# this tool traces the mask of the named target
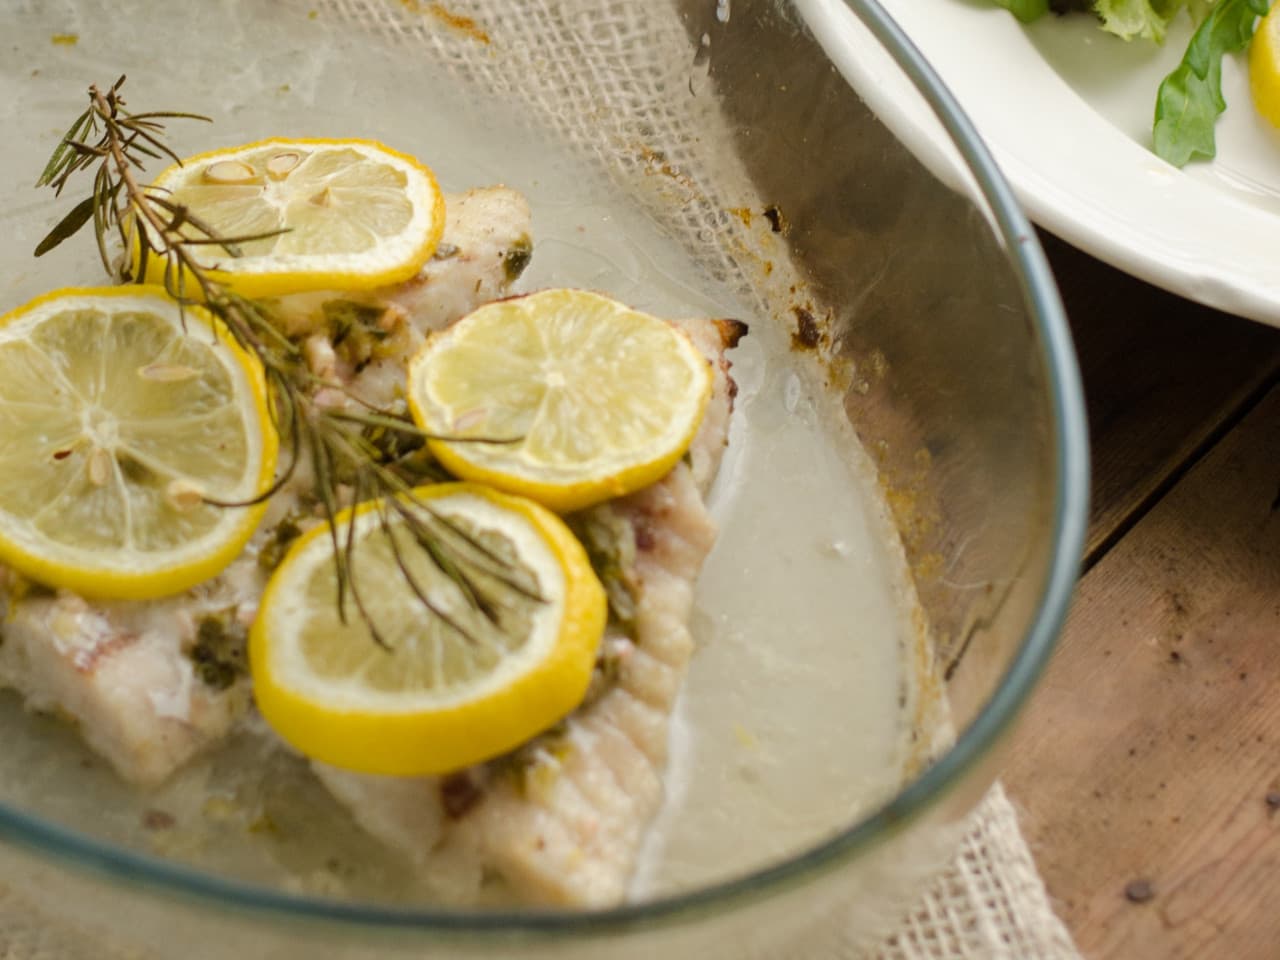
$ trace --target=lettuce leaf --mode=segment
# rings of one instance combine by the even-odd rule
[[[1214,124],[1226,107],[1221,88],[1222,59],[1227,54],[1244,49],[1253,35],[1257,17],[1267,13],[1272,0],[1219,0],[1195,32],[1179,66],[1165,78],[1158,91],[1153,132],[1153,144],[1156,154],[1175,166],[1181,167],[1198,155],[1211,159],[1215,154]]]
[[[1147,39],[1159,43],[1163,42],[1168,22],[1187,4],[1187,0],[1095,0],[1094,8],[1102,23],[1103,29],[1126,40]]]
[[[1104,30],[1125,40],[1143,39],[1163,43],[1169,22],[1185,8],[1196,29],[1179,66],[1164,79],[1158,91],[1153,129],[1153,152],[1179,168],[1195,157],[1212,158],[1216,153],[1214,129],[1217,118],[1227,107],[1221,91],[1222,58],[1246,48],[1254,32],[1257,18],[1267,13],[1274,0],[990,0],[993,4],[1008,10],[1022,22],[1032,22],[1050,11],[1063,12],[1092,9]]]
[[[1188,9],[1194,23],[1200,24],[1215,0],[990,0],[995,5],[1010,11],[1016,18],[1025,23],[1032,22],[1051,10],[1058,13],[1092,10],[1100,20],[1103,29],[1126,40],[1147,39],[1159,43],[1163,41],[1168,23],[1183,8]]]

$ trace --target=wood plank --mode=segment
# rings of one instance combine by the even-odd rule
[[[1280,366],[1280,331],[1180,299],[1103,264],[1044,231],[1040,235],[1060,285],[1073,330],[1082,369],[1092,437],[1094,474],[1093,507],[1086,552],[1090,564],[1150,505],[1180,468],[1214,439],[1218,427],[1255,398],[1260,387]]]
[[[1010,746],[1006,783],[1021,810],[1022,824],[1051,894],[1085,954],[1097,960],[1200,957],[1273,960],[1280,951],[1280,912],[1274,900],[1280,879],[1280,534],[1280,386],[1275,386],[1245,419],[1113,548],[1083,580],[1059,651]],[[1149,902],[1132,902],[1125,889],[1136,881],[1150,885]]]

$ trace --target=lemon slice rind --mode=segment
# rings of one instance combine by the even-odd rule
[[[402,282],[416,275],[438,246],[445,224],[444,198],[433,172],[413,157],[370,139],[273,138],[197,154],[163,170],[152,185],[188,206],[225,236],[254,234],[290,226],[283,214],[291,205],[305,211],[309,198],[320,198],[330,174],[306,180],[309,167],[321,157],[348,150],[404,178],[402,193],[412,208],[411,217],[390,236],[377,238],[373,250],[320,252],[256,252],[255,246],[296,245],[300,238],[287,233],[274,240],[244,244],[244,255],[236,258],[213,246],[192,247],[210,278],[249,298],[262,298],[312,290],[347,290],[368,289]],[[205,171],[217,164],[248,164],[258,174],[249,185],[201,183]],[[352,207],[354,221],[366,220],[371,199],[395,199],[397,188],[385,184],[365,187],[365,200]],[[293,151],[303,156],[297,166],[277,180],[266,169],[271,157]],[[164,258],[148,256],[146,279],[151,284],[165,283]],[[245,206],[257,211],[238,219],[227,216],[227,209],[235,207],[237,192]],[[324,225],[314,231],[317,242],[329,242],[341,232]],[[330,194],[335,204],[342,202],[341,190],[362,190],[342,185]],[[230,200],[212,200],[216,193],[226,194]],[[136,268],[139,248],[135,242],[133,253]],[[306,191],[293,188],[300,183],[308,183]],[[367,237],[368,229],[354,231]]]
[[[482,529],[499,531],[515,548],[519,561],[537,571],[543,603],[521,648],[472,683],[442,693],[421,686],[389,692],[366,685],[359,670],[340,680],[317,676],[303,645],[317,645],[311,615],[317,581],[327,584],[333,577],[329,528],[319,524],[296,542],[268,585],[250,636],[249,653],[257,703],[264,717],[282,738],[313,759],[358,772],[406,776],[437,774],[466,767],[514,749],[558,721],[580,703],[589,683],[606,615],[605,595],[580,545],[560,519],[537,504],[473,484],[451,483],[420,488],[414,493],[445,514],[464,517]],[[421,621],[430,616],[398,576],[370,576],[367,570],[361,581],[374,609]],[[367,635],[338,642],[368,644],[361,655],[427,657],[428,649],[400,647],[395,654],[385,652]],[[378,528],[375,502],[356,506],[357,544]],[[344,530],[349,511],[337,518]],[[409,664],[403,676],[416,674]]]
[[[11,362],[24,363],[48,350],[30,346],[41,328],[76,310],[113,318],[134,312],[156,320],[156,330],[167,328],[183,350],[204,351],[198,355],[212,358],[230,385],[228,416],[235,416],[243,433],[244,457],[238,482],[202,492],[227,501],[251,500],[271,484],[279,444],[269,416],[262,366],[219,329],[203,309],[187,307],[184,320],[177,304],[157,287],[62,288],[42,295],[0,318],[0,371]],[[214,576],[240,554],[261,519],[265,504],[239,508],[198,507],[212,518],[202,534],[164,548],[138,548],[126,543],[110,548],[76,542],[76,530],[68,530],[65,537],[52,537],[36,528],[34,519],[0,507],[0,561],[34,580],[96,598],[145,599],[177,593]],[[20,403],[0,396],[10,436],[8,461],[0,467],[11,471],[13,461],[47,452],[38,427],[23,429],[24,408],[44,419],[83,421],[92,415],[79,396],[68,397],[67,383],[54,376],[46,378],[47,396],[29,395]],[[137,512],[145,507],[130,492],[115,460],[107,464],[127,501],[121,509],[136,511],[132,519],[143,526]],[[152,422],[144,415],[131,422],[146,436],[157,422],[181,420],[182,412],[167,409]],[[103,364],[118,365],[129,358],[110,352],[111,343],[84,344],[101,351]],[[96,408],[107,407],[105,419],[112,420],[115,398],[107,396]],[[201,477],[173,478],[190,481],[187,491],[202,491]],[[57,500],[45,513],[76,513]],[[162,383],[172,372],[159,367],[151,373]],[[198,413],[180,427],[187,432],[203,417]],[[41,474],[28,463],[30,482],[42,482]],[[20,470],[9,481],[15,487],[25,482]],[[27,453],[13,448],[20,444],[31,444]],[[85,461],[85,474],[93,467]]]
[[[486,304],[448,328],[432,335],[409,363],[407,396],[416,423],[435,438],[428,441],[432,453],[452,474],[531,498],[561,513],[579,509],[647,487],[671,470],[688,449],[701,423],[714,384],[709,361],[682,329],[593,292],[556,288]],[[468,442],[445,438],[471,436],[514,443]]]

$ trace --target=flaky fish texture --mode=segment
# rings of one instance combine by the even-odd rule
[[[647,831],[662,803],[672,713],[695,645],[689,628],[696,580],[717,533],[704,501],[726,447],[735,388],[725,354],[746,331],[731,319],[678,322],[715,370],[713,394],[688,454],[666,477],[645,489],[568,518],[592,553],[610,594],[611,615],[586,701],[559,725],[506,757],[445,777],[395,778],[361,775],[313,763],[317,777],[366,832],[418,864],[427,883],[444,901],[476,903],[492,898],[536,904],[600,907],[625,899]],[[0,567],[0,686],[18,691],[31,709],[65,715],[123,778],[141,784],[160,783],[192,757],[222,740],[253,714],[249,686],[237,658],[264,589],[276,526],[284,519],[304,528],[320,518],[299,513],[298,493],[308,482],[304,466],[288,488],[275,497],[261,531],[223,574],[179,596],[148,602],[105,602],[41,590]],[[416,278],[395,287],[356,293],[329,291],[283,297],[276,306],[281,326],[302,345],[305,361],[323,383],[316,401],[337,407],[366,403],[390,408],[403,401],[405,365],[430,331],[448,326],[481,304],[504,296],[531,257],[530,212],[523,195],[502,186],[447,197],[447,223],[441,247]]]
[[[715,366],[714,392],[687,459],[651,487],[596,507],[574,521],[608,532],[618,583],[609,585],[625,591],[625,623],[615,613],[604,638],[596,683],[586,702],[557,728],[507,758],[447,777],[393,778],[360,775],[313,763],[318,776],[370,834],[417,859],[443,898],[464,901],[482,899],[495,878],[506,893],[526,903],[588,907],[613,905],[625,898],[646,831],[662,804],[671,715],[694,648],[689,626],[696,580],[717,533],[704,501],[725,449],[735,389],[724,354],[746,330],[737,322],[705,320],[679,323]]]
[[[123,779],[150,786],[164,780],[193,756],[226,738],[249,707],[250,699],[242,668],[244,634],[255,616],[267,576],[259,555],[270,546],[274,524],[297,511],[297,491],[306,481],[305,470],[273,502],[261,529],[245,550],[222,574],[178,596],[152,601],[91,601],[65,591],[55,593],[34,587],[0,566],[0,687],[17,691],[31,710],[62,715],[73,722],[89,746],[108,761]],[[282,320],[303,343],[313,370],[376,404],[402,396],[406,364],[427,330],[453,322],[482,303],[503,295],[529,259],[530,213],[523,195],[504,187],[490,187],[447,198],[447,224],[440,250],[415,278],[395,287],[354,295],[331,292],[287,297],[280,305]],[[324,304],[362,307],[359,317],[379,327],[378,354],[359,358],[333,342],[336,332]],[[345,392],[335,391],[333,403],[354,403]],[[301,525],[318,522],[315,516],[301,518]]]

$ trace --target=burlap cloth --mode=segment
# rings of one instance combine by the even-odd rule
[[[788,299],[783,291],[800,282],[782,248],[760,249],[770,239],[725,210],[760,206],[744,170],[737,165],[729,134],[711,96],[701,96],[699,61],[716,53],[704,36],[702,56],[692,57],[688,25],[672,0],[452,0],[447,4],[416,0],[323,0],[318,14],[372,33],[525,112],[531,123],[583,154],[593,166],[605,170],[630,197],[675,236],[709,276],[726,284],[761,313]],[[1080,957],[1060,920],[1054,914],[1008,798],[997,784],[977,809],[959,853],[874,955],[885,960],[1032,958],[1071,960]],[[701,0],[719,18],[752,15],[752,5],[774,0]],[[758,269],[767,259],[773,270]],[[667,176],[649,176],[657,168]]]
[[[972,815],[968,832],[950,866],[938,875],[899,925],[898,930],[869,955],[850,947],[813,960],[1079,960],[1080,956],[1061,922],[1052,912],[1035,865],[1018,828],[1015,813],[1002,788],[997,783]],[[0,959],[5,960],[167,960],[182,956],[181,949],[164,955],[121,952],[77,929],[57,924],[32,923],[31,902],[7,892],[0,894]]]
[[[321,0],[311,6],[316,17],[340,29],[364,30],[409,49],[476,88],[516,106],[537,126],[587,156],[686,246],[710,279],[725,284],[764,315],[780,291],[799,281],[782,248],[760,249],[768,241],[725,210],[750,204],[750,183],[730,149],[713,149],[717,136],[728,137],[710,96],[672,96],[673,90],[693,89],[688,30],[670,0],[456,0],[447,6],[422,0]],[[1080,956],[1051,906],[1008,799],[998,783],[974,812],[963,844],[949,867],[935,879],[894,933],[872,955],[880,960],[998,960],[1002,958],[1074,960]],[[0,915],[0,959],[33,960],[101,955],[92,946],[51,930],[4,922]],[[722,17],[748,15],[745,2],[703,0]],[[778,267],[766,273],[758,269],[765,257]],[[644,177],[656,167],[676,176]]]
[[[874,953],[875,960],[960,960],[964,958],[1031,958],[1049,960],[1077,960],[1080,956],[1063,924],[1053,912],[1042,881],[1018,825],[1015,812],[1001,785],[995,785],[972,815],[969,830],[953,862],[933,882],[901,924],[899,930]]]

